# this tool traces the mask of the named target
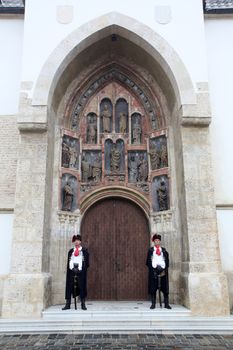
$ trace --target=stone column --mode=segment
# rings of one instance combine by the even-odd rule
[[[2,313],[2,317],[6,318],[27,317],[37,317],[41,315],[41,311],[50,303],[49,299],[51,296],[51,275],[48,273],[49,269],[49,212],[51,205],[49,192],[51,192],[47,168],[48,159],[48,138],[47,125],[44,123],[26,123],[19,123],[20,137],[17,168],[17,175],[15,205],[15,217],[13,230],[11,271],[4,285]]]
[[[182,243],[182,270],[183,296],[184,304],[191,309],[192,313],[197,315],[214,316],[221,316],[229,314],[229,302],[227,282],[226,276],[223,274],[221,264],[218,238],[213,181],[213,172],[211,162],[211,151],[209,139],[209,126],[210,119],[206,118],[194,118],[188,117],[182,119],[182,123],[180,131],[180,151],[183,157],[178,153],[179,164],[175,165],[183,169],[178,175],[179,180],[178,193],[181,213]]]

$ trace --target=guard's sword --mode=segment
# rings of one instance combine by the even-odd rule
[[[160,308],[162,308],[161,293],[161,277],[162,276],[158,275],[158,284],[159,296],[159,300]]]

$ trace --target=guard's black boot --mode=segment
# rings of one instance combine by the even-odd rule
[[[71,299],[67,299],[66,302],[65,306],[61,309],[64,310],[70,309],[71,301]]]
[[[81,309],[83,310],[87,310],[85,303],[85,299],[81,299]]]
[[[155,301],[156,298],[155,295],[152,295],[151,298],[152,303],[150,307],[150,309],[155,309],[156,306]]]
[[[164,299],[164,307],[168,309],[172,309],[170,305],[169,306],[168,296],[165,296]]]

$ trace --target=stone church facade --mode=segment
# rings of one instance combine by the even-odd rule
[[[217,316],[229,314],[231,301],[231,274],[223,270],[217,219],[213,159],[211,123],[212,119],[207,75],[201,64],[205,64],[202,1],[191,1],[187,9],[184,1],[168,1],[166,5],[148,3],[153,15],[153,24],[147,11],[139,4],[134,14],[130,15],[130,8],[124,9],[111,3],[100,11],[96,8],[90,14],[87,3],[80,11],[74,0],[65,5],[57,1],[47,7],[44,29],[33,21],[42,4],[29,0],[25,4],[23,53],[18,112],[11,118],[6,114],[1,117],[1,134],[10,147],[3,148],[2,165],[4,172],[1,185],[2,211],[15,211],[11,233],[10,264],[9,271],[1,276],[1,316],[9,318],[40,316],[42,310],[51,305],[62,304],[64,300],[66,257],[73,233],[81,233],[84,243],[90,250],[89,296],[91,300],[147,300],[145,256],[154,232],[161,234],[163,244],[170,253],[170,298],[172,303],[185,305],[195,315]],[[191,56],[185,46],[185,37],[177,38],[193,14],[201,29],[196,27],[197,40],[193,44]]]

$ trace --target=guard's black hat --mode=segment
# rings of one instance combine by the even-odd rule
[[[73,235],[72,239],[72,243],[76,241],[77,240],[81,241],[82,239],[81,240],[81,235],[77,234],[78,235]]]
[[[157,234],[154,234],[152,238],[153,243],[155,239],[157,239],[161,241],[161,235]]]

